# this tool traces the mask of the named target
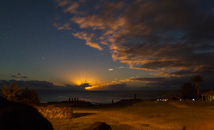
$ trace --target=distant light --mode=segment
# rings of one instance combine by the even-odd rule
[[[182,99],[179,100],[182,101]]]
[[[192,101],[195,101],[195,99],[192,99]]]
[[[168,101],[168,99],[157,99],[157,101]]]
[[[162,101],[166,101],[165,102],[169,100],[167,99],[162,99]]]

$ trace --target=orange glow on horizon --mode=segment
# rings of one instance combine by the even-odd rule
[[[89,85],[92,85],[88,87],[85,87],[85,90],[95,90],[96,88],[100,88],[102,84],[103,83],[94,83]]]
[[[79,85],[87,83],[91,86],[85,87],[85,90],[94,90],[92,89],[96,88],[100,86],[97,84],[101,84],[97,82],[100,82],[98,81],[94,78],[89,77],[91,78],[85,77],[78,77],[80,78],[75,78],[72,82],[76,85],[81,86]]]
[[[95,87],[92,86],[90,87],[85,87],[85,90],[91,90]]]
[[[115,84],[120,84],[124,82],[127,83],[125,82],[130,82],[130,81],[129,77],[128,79],[122,79],[122,80],[106,82],[100,81],[97,75],[92,73],[92,74],[87,73],[87,72],[86,70],[84,74],[83,72],[81,73],[77,73],[74,78],[72,75],[72,77],[68,75],[67,77],[69,77],[68,80],[71,84],[76,85],[88,91],[93,90],[108,90],[108,86],[111,86]],[[89,84],[89,86],[86,85]],[[86,84],[85,86],[83,85]],[[84,86],[81,86],[82,85]]]

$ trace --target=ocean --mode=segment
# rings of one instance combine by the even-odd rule
[[[69,98],[78,98],[79,100],[88,101],[95,104],[98,103],[111,103],[113,99],[115,103],[116,102],[122,99],[133,99],[134,97],[135,94],[137,98],[138,99],[155,99],[158,97],[165,95],[175,95],[179,93],[178,91],[161,90],[157,91],[147,91],[149,90],[143,91],[140,90],[136,91],[83,91],[65,90],[37,90],[39,96],[42,103],[48,102],[63,101],[68,101]]]

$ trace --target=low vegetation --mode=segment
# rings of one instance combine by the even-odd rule
[[[27,87],[23,90],[22,91],[20,95],[19,100],[19,101],[23,103],[29,104],[33,104],[37,105],[41,102],[40,101],[39,97],[36,91],[34,90],[32,90]]]
[[[3,97],[4,97],[8,100],[13,101],[17,101],[19,96],[21,93],[21,89],[17,87],[17,84],[15,83],[11,83],[11,85],[10,86],[6,85],[3,86],[2,91]]]
[[[19,89],[21,88],[17,87],[17,84],[15,83],[11,83],[11,85],[10,86],[6,85],[5,84],[3,88],[2,89],[2,96],[8,100],[10,101],[19,102],[31,105],[32,104],[36,105],[40,103],[40,100],[38,95],[36,91],[34,90],[32,90],[27,87],[24,89]]]

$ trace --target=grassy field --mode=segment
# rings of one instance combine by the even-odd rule
[[[187,102],[140,102],[138,103],[124,107],[88,108],[74,108],[74,114],[72,119],[50,119],[50,123],[51,122],[55,130],[80,130],[89,127],[92,123],[97,121],[101,121],[105,122],[111,126],[113,130],[214,130],[214,123],[213,125],[214,118],[214,104],[209,103]]]

